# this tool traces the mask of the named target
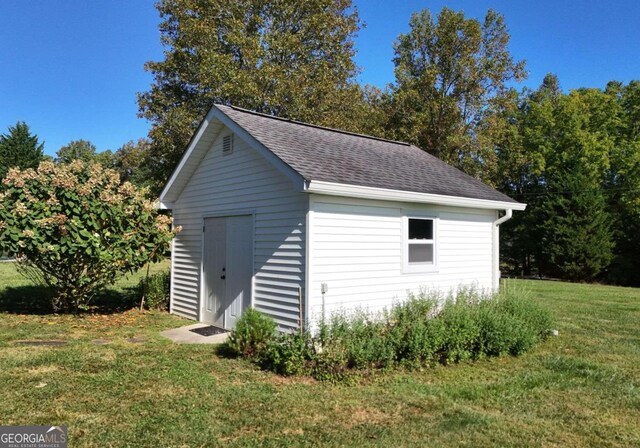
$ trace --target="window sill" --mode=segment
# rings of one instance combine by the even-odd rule
[[[402,274],[412,275],[421,274],[427,274],[438,273],[440,269],[436,266],[414,266],[410,267],[405,265],[402,270]]]

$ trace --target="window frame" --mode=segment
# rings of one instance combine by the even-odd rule
[[[402,259],[402,267],[403,273],[426,273],[438,271],[438,226],[439,216],[431,214],[427,215],[415,214],[408,214],[403,217]],[[428,220],[432,221],[433,231],[433,236],[431,240],[420,240],[412,243],[409,237],[409,223],[411,219],[424,220]],[[409,248],[410,244],[433,245],[433,262],[429,263],[422,262],[418,263],[409,263]]]

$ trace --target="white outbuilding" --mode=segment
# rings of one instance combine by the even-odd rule
[[[160,196],[161,206],[173,210],[174,224],[183,228],[172,243],[170,312],[230,330],[244,309],[251,306],[275,319],[282,330],[299,327],[300,322],[312,322],[339,309],[361,308],[378,311],[422,288],[447,292],[462,286],[494,291],[499,286],[499,225],[525,206],[410,144],[376,138],[265,115],[230,106],[215,105],[202,122]]]

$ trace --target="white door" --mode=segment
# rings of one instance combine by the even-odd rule
[[[202,320],[222,328],[224,324],[224,310],[223,306],[225,295],[226,247],[227,243],[226,232],[226,218],[207,218],[204,222],[204,243],[203,264],[204,286],[204,301],[202,311]]]
[[[226,253],[227,263],[226,268],[227,272],[226,293],[227,305],[225,311],[225,328],[232,329],[243,310],[250,305],[251,295],[251,281],[253,269],[252,259],[253,251],[253,221],[251,216],[237,216],[227,218],[227,249]]]
[[[218,218],[206,218],[204,224],[204,252],[203,256],[204,282],[204,302],[202,320],[224,329],[233,329],[237,320],[243,309],[250,305],[251,293],[251,281],[253,270],[252,256],[253,252],[253,218],[249,215]]]

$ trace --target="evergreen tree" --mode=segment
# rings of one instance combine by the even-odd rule
[[[560,90],[557,78],[549,74],[538,90],[526,94],[521,100],[516,112],[504,118],[510,125],[511,134],[498,145],[498,154],[501,177],[498,183],[501,189],[516,199],[528,204],[527,210],[503,226],[503,253],[513,273],[528,275],[535,273],[575,280],[593,280],[607,269],[612,259],[613,236],[611,223],[616,214],[609,201],[608,185],[612,176],[612,158],[616,151],[616,133],[619,126],[620,107],[612,96],[598,89],[578,89],[565,96]]]
[[[601,188],[588,188],[592,183],[591,174],[581,166],[567,166],[563,172],[558,172],[549,180],[547,196],[540,206],[540,232],[541,238],[539,242],[541,267],[544,272],[555,277],[576,281],[591,281],[598,277],[604,269],[608,267],[613,257],[613,245],[609,214],[607,210],[607,202]]]
[[[499,189],[518,201],[529,204],[524,212],[514,214],[513,218],[501,226],[501,259],[506,265],[506,272],[516,275],[527,276],[542,273],[539,266],[540,254],[540,204],[544,201],[548,186],[545,178],[548,155],[556,150],[552,145],[558,138],[555,123],[555,113],[559,99],[562,95],[557,78],[549,73],[537,91],[528,91],[513,97],[511,107],[504,109],[497,117],[492,117],[498,124],[494,125],[492,132],[500,131],[494,137],[498,166],[495,183]]]
[[[609,206],[612,212],[615,244],[615,257],[609,272],[609,281],[619,284],[631,286],[640,286],[640,227],[640,81],[632,81],[626,86],[619,82],[613,81],[607,84],[606,93],[619,104],[621,111],[615,136],[616,140],[615,150],[612,155],[607,185],[609,196]]]
[[[29,127],[25,122],[19,122],[14,126],[10,126],[7,134],[0,135],[0,179],[4,179],[9,169],[15,167],[23,169],[37,167],[43,156],[44,142],[40,143],[37,136],[31,134]]]

